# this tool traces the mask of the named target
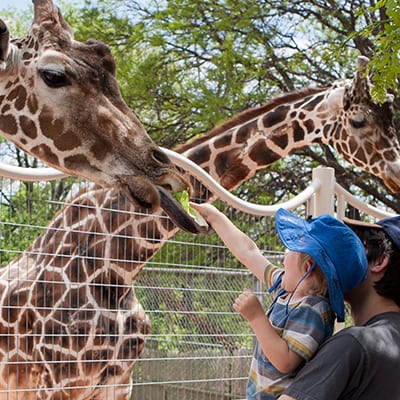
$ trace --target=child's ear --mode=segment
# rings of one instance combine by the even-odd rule
[[[313,260],[308,260],[306,263],[306,272],[308,272],[312,267],[314,263]]]
[[[380,262],[370,267],[371,272],[378,273],[379,273],[383,272],[386,268],[389,262],[390,258],[388,255],[384,255],[384,256]]]

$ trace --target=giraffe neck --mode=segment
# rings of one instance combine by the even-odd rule
[[[336,113],[341,106],[340,100],[343,95],[343,87],[334,90],[330,89],[325,90],[317,89],[299,92],[296,97],[292,95],[287,103],[284,96],[280,99],[282,103],[265,110],[260,106],[258,116],[250,114],[247,120],[245,115],[238,118],[239,124],[226,130],[219,128],[202,138],[194,147],[187,149],[187,144],[177,150],[203,168],[226,189],[231,190],[250,178],[259,170],[267,167],[279,159],[283,158],[298,148],[318,142],[330,143],[329,138],[333,130],[337,129],[338,119]]]
[[[170,223],[162,212],[154,212],[151,216],[129,202],[123,192],[112,189],[107,191],[95,185],[91,190],[74,200],[73,206],[67,207],[52,222],[53,229],[39,238],[32,248],[38,250],[36,265],[61,265],[64,261],[63,257],[67,254],[75,261],[79,260],[82,273],[81,280],[103,270],[114,270],[115,280],[130,286],[142,267],[178,230],[174,224]],[[287,97],[280,99],[278,106],[274,102],[267,107],[268,111],[254,117],[250,111],[250,120],[243,122],[243,116],[238,120],[229,121],[229,127],[223,126],[216,132],[212,131],[197,143],[190,143],[190,150],[185,150],[185,146],[178,150],[212,175],[221,185],[230,190],[251,177],[260,169],[264,168],[290,153],[294,148],[303,146],[321,138],[324,124],[329,116],[327,110],[331,91],[318,89],[307,90],[290,97],[291,102],[285,103]],[[69,267],[68,274],[79,269],[76,267]],[[123,250],[123,254],[117,254],[118,249]],[[87,207],[82,215],[82,206]],[[196,183],[193,187],[203,187]]]
[[[390,100],[380,106],[364,99],[356,98],[358,102],[352,102],[348,99],[352,81],[339,81],[327,89],[307,89],[281,96],[265,106],[246,111],[202,137],[177,149],[180,152],[203,168],[227,189],[232,190],[251,177],[258,171],[285,157],[297,149],[317,143],[321,143],[332,146],[345,160],[358,167],[383,179],[387,186],[394,191],[400,190],[400,147],[392,121],[393,113]]]
[[[165,215],[152,217],[145,209],[135,209],[123,191],[115,189],[106,190],[95,185],[74,200],[57,214],[45,232],[16,260],[0,272],[0,292],[1,298],[0,327],[6,329],[16,340],[0,343],[0,391],[18,389],[23,395],[25,390],[38,399],[55,400],[60,398],[83,400],[90,398],[125,400],[130,399],[131,374],[137,358],[143,349],[151,324],[134,293],[132,282],[144,264],[163,243],[164,238],[158,229],[173,225]],[[17,376],[23,387],[6,381]],[[76,386],[80,389],[76,391],[68,389]]]

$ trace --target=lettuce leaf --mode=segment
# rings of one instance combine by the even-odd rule
[[[192,217],[199,226],[208,227],[208,225],[205,219],[194,209],[189,205],[189,193],[186,189],[182,191],[173,193],[173,197],[180,203],[182,207],[188,215]]]

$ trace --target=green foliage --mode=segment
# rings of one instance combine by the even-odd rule
[[[385,15],[384,19],[368,25],[360,32],[365,37],[373,37],[375,48],[374,54],[369,65],[370,70],[374,73],[373,76],[374,87],[372,93],[375,100],[381,102],[385,100],[387,90],[390,89],[395,92],[398,92],[400,71],[400,4],[399,0],[381,0],[371,9],[376,10],[384,11]]]
[[[27,10],[18,10],[12,7],[7,9],[0,9],[0,18],[5,21],[10,32],[13,37],[20,37],[25,35],[28,31],[31,24],[32,17],[32,13],[31,9]]]
[[[362,0],[354,1],[349,8],[346,1],[337,1],[335,9],[317,1],[304,2],[297,0],[286,2],[275,0],[227,1],[143,1],[107,0],[100,3],[86,2],[85,7],[68,11],[67,18],[74,29],[77,38],[97,37],[110,45],[117,62],[119,82],[124,99],[139,117],[154,140],[164,147],[171,148],[205,132],[243,109],[264,103],[276,95],[306,86],[328,86],[336,79],[354,76],[357,54],[368,55],[374,47],[379,51],[378,40],[388,18],[379,8],[366,7]],[[394,211],[400,211],[399,195],[390,194],[379,178],[357,171],[334,154],[331,149],[315,146],[295,152],[300,158],[290,157],[260,175],[265,178],[257,181],[261,186],[259,193],[267,193],[277,201],[284,196],[295,194],[302,190],[312,167],[318,165],[331,166],[340,172],[339,183],[376,204],[385,204]],[[374,93],[382,93],[398,74],[396,43],[393,39],[391,45],[394,51],[381,50],[383,55],[372,60],[371,68],[374,72],[377,61],[384,63],[373,78],[375,83]],[[395,11],[391,18],[396,22]],[[393,27],[393,38],[397,35]]]
[[[171,265],[171,273],[161,269],[157,271],[157,264],[152,262],[148,264],[147,269],[139,277],[136,283],[136,293],[143,306],[148,312],[152,322],[151,334],[156,340],[149,343],[150,347],[165,351],[185,351],[208,346],[219,346],[223,343],[226,348],[251,348],[251,342],[250,330],[246,321],[232,311],[232,305],[235,298],[241,291],[243,287],[251,287],[252,283],[249,274],[224,274],[224,265],[216,263],[211,264],[207,259],[207,264],[201,266],[194,264],[189,270],[181,268],[178,274]],[[155,268],[150,272],[148,268]]]
[[[117,61],[117,75],[123,96],[158,144],[171,148],[207,131],[212,127],[243,109],[267,102],[273,96],[308,85],[329,86],[335,79],[354,76],[355,58],[359,53],[366,55],[376,49],[370,68],[374,73],[374,95],[381,100],[386,89],[396,90],[399,69],[398,54],[398,0],[379,1],[375,7],[369,7],[361,0],[355,0],[350,8],[346,1],[335,1],[335,7],[326,7],[323,2],[294,0],[288,3],[277,0],[201,1],[197,0],[149,1],[106,0],[101,2],[87,0],[83,3],[61,3],[62,13],[73,28],[77,40],[84,40],[93,37],[109,44]],[[260,179],[262,190],[278,200],[285,193],[299,193],[311,165],[327,165],[341,171],[342,184],[361,189],[359,193],[366,198],[386,204],[394,210],[399,210],[398,196],[390,194],[379,179],[367,174],[353,173],[354,169],[335,157],[329,149],[321,150],[316,146],[307,151],[299,150],[302,164],[294,157],[284,160],[279,167],[270,169],[265,181]],[[27,18],[17,15],[14,22],[26,25]]]

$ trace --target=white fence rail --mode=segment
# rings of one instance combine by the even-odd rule
[[[378,219],[391,217],[397,215],[391,212],[379,209],[360,200],[335,182],[334,172],[333,168],[320,167],[313,170],[312,181],[306,189],[290,200],[285,202],[273,205],[261,205],[247,202],[233,195],[223,187],[201,168],[193,162],[180,154],[168,149],[162,149],[176,165],[189,172],[216,194],[218,198],[224,201],[233,208],[246,213],[259,216],[272,216],[280,208],[285,208],[289,210],[295,209],[301,205],[307,202],[307,214],[315,216],[325,213],[333,215],[335,207],[335,195],[337,198],[337,218],[342,219],[345,215],[346,204],[350,204],[366,214]],[[61,172],[52,168],[23,168],[2,163],[0,163],[0,176],[11,179],[28,181],[32,182],[39,181],[48,181],[63,178],[69,176]]]

